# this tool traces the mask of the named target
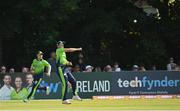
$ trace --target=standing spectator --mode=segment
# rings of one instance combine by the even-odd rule
[[[3,80],[4,84],[2,88],[0,90],[0,100],[10,100],[10,95],[13,89],[13,87],[11,87],[11,76],[9,75],[5,75]]]
[[[153,64],[152,69],[154,71],[157,69],[155,64],[154,66]]]
[[[4,66],[1,67],[1,72],[2,74],[6,74],[6,67]]]
[[[121,67],[120,69],[118,62],[115,62],[113,67],[113,71],[118,72],[122,71],[121,70]]]
[[[48,61],[48,62],[51,66],[52,70],[51,68],[51,72],[56,72],[57,71],[56,62],[56,53],[55,52],[51,52],[50,57],[47,61]]]
[[[29,68],[25,67],[22,68],[22,73],[28,73],[29,72]]]
[[[27,97],[28,95],[28,90],[27,89],[22,87],[22,78],[20,77],[16,77],[15,80],[15,87],[16,87],[11,93],[11,99],[14,100],[21,100]]]
[[[26,77],[26,87],[29,93],[31,92],[33,84],[33,75],[31,74],[27,74]]]
[[[78,61],[78,64],[80,68],[80,71],[84,71],[86,66],[85,66],[84,62],[82,58],[81,57]]]
[[[85,56],[81,53],[80,52],[78,56],[80,58],[78,59],[83,59],[84,57]]]
[[[85,71],[83,72],[92,72],[93,71],[93,67],[91,65],[87,65]]]
[[[112,72],[112,68],[111,65],[106,65],[104,69],[105,72]]]
[[[177,66],[175,62],[174,64],[174,58],[171,57],[169,60],[169,64],[167,64],[167,70],[170,71],[175,70],[176,66]]]
[[[133,65],[132,70],[133,71],[139,71],[139,66],[137,65]]]
[[[15,69],[14,68],[10,68],[9,73],[11,74],[15,73]]]

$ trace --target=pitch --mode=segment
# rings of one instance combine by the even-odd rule
[[[151,111],[153,110],[158,111],[162,110],[165,111],[175,110],[180,111],[180,99],[144,99],[124,100],[96,100],[86,99],[82,101],[75,101],[71,100],[72,104],[68,105],[61,104],[61,100],[31,100],[31,101],[27,103],[23,103],[22,101],[13,100],[9,101],[0,101],[0,111],[125,111],[123,110],[132,111],[136,110],[140,111],[144,111],[146,110]]]

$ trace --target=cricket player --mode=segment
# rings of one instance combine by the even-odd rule
[[[78,96],[77,91],[76,80],[72,74],[69,68],[69,66],[72,66],[72,63],[71,62],[67,60],[66,56],[66,52],[69,52],[82,51],[82,48],[64,48],[64,43],[63,41],[59,41],[58,43],[57,41],[56,57],[57,71],[57,73],[58,75],[61,80],[62,84],[62,104],[71,104],[71,103],[67,98],[68,83],[69,81],[72,86],[73,94],[73,98],[71,99],[76,100],[80,100],[82,99]]]
[[[31,92],[29,94],[25,100],[24,98],[24,102],[26,102],[31,99],[34,95],[37,89],[41,90],[45,90],[47,95],[48,95],[50,91],[49,92],[49,87],[44,87],[40,86],[42,87],[39,86],[41,82],[43,77],[44,71],[46,72],[45,73],[47,76],[50,76],[51,68],[50,64],[45,60],[43,58],[43,53],[42,51],[38,51],[37,56],[37,58],[33,60],[33,62],[31,66],[31,71],[33,75],[33,84]],[[46,69],[44,68],[47,68],[47,71],[44,70]]]

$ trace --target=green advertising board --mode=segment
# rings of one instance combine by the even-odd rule
[[[173,95],[180,94],[180,72],[178,71],[150,71],[140,72],[124,71],[122,72],[111,72],[107,73],[103,72],[83,73],[75,73],[73,74],[75,77],[77,81],[77,87],[79,95],[83,98],[92,98],[92,96],[103,95]],[[49,86],[51,91],[50,95],[46,95],[45,92],[39,90],[38,89],[34,99],[60,99],[61,95],[61,81],[59,77],[58,77],[56,73],[52,73],[50,77],[44,76],[43,80],[41,83],[41,85]],[[16,74],[12,74],[12,79],[13,81],[15,77],[19,76],[23,78],[24,85],[25,87],[25,74],[21,73],[14,73]],[[70,85],[68,88],[68,98],[72,98],[72,90]],[[3,76],[1,73],[0,78],[1,80],[0,84],[2,88],[3,83],[2,80],[3,80]],[[11,82],[14,83],[14,81]]]

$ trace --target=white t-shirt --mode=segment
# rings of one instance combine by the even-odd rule
[[[122,69],[118,67],[117,69],[116,67],[114,71],[116,72],[120,72],[121,70]]]
[[[0,100],[10,100],[10,96],[12,91],[14,88],[13,87],[9,87],[6,85],[4,85],[0,90]]]
[[[174,63],[170,63],[168,64],[167,65],[167,70],[170,71],[175,70],[176,64]]]

